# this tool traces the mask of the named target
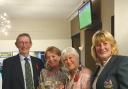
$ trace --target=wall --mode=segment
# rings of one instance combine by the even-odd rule
[[[50,40],[31,40],[33,41],[33,45],[32,46],[31,51],[43,51],[49,46],[53,45],[61,49],[62,50],[66,47],[71,46],[71,40],[69,39],[52,39]],[[15,40],[0,40],[1,47],[0,48],[0,52],[7,52],[14,51],[18,51],[16,47],[15,46]]]
[[[46,48],[47,47],[53,45],[59,47],[61,49],[63,49],[68,46],[71,46],[71,37],[70,22],[65,20],[61,20],[53,19],[49,20],[41,19],[13,19],[11,20],[12,22],[12,27],[8,36],[4,36],[4,35],[0,33],[0,45],[1,43],[0,51],[16,51],[17,49],[14,44],[15,42],[15,40],[18,34],[21,33],[26,32],[30,34],[32,38],[33,42],[33,48],[32,46],[31,50],[36,51],[45,50]]]
[[[71,37],[70,22],[66,20],[61,19],[57,20],[59,19],[53,19],[47,20],[49,19],[45,20],[47,19],[14,19],[10,20],[12,21],[12,27],[10,31],[8,36],[6,37],[1,34],[0,35],[0,40],[14,40],[18,34],[24,32],[28,32],[33,38],[34,39],[49,39],[53,38],[51,39],[69,38]]]
[[[72,19],[71,22],[71,36],[76,35],[78,33],[80,33],[79,24],[79,19],[78,15]]]
[[[111,16],[115,15],[114,14],[114,0],[101,0],[101,13],[102,25],[102,29],[107,30],[111,32]]]
[[[86,31],[82,30],[80,32],[80,44],[81,50],[80,48],[81,56],[81,64],[84,65],[85,65],[85,32]]]
[[[115,12],[114,10],[115,16],[115,37],[117,41],[119,48],[119,54],[126,55],[128,55],[128,45],[127,47],[128,43],[128,39],[127,41],[128,35],[128,10],[127,12],[128,4],[128,0],[115,0]]]

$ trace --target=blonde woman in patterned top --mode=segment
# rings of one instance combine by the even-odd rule
[[[60,57],[61,59],[61,53],[60,49],[56,48],[58,47],[51,46],[47,48],[45,54],[46,66],[44,70],[43,68],[40,74],[40,82],[38,88],[39,89],[64,89],[64,86],[67,78],[66,77],[66,73],[63,71],[62,67],[63,67]]]

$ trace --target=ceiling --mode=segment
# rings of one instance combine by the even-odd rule
[[[0,0],[0,13],[6,12],[9,16],[9,17],[14,18],[54,18],[69,19],[71,17],[75,10],[77,10],[80,5],[81,4],[83,0]]]

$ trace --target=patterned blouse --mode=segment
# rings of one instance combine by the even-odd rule
[[[70,77],[70,73],[68,77],[69,79],[66,85],[66,89],[90,89],[90,85],[91,71],[89,69],[85,68],[81,70],[77,70],[74,75],[72,79]]]
[[[66,72],[62,71],[61,69],[59,70],[54,70],[50,71],[52,70],[42,69],[41,74],[40,72],[40,76],[39,85],[37,89],[58,89],[56,88],[58,84],[62,84],[65,85],[67,78]]]

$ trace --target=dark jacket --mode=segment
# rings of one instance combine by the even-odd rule
[[[2,78],[3,80],[2,89],[25,89],[23,74],[20,60],[19,55],[18,55],[11,57],[4,60],[3,63],[3,69]],[[41,70],[43,66],[43,63],[38,58],[34,57],[31,56],[32,65],[33,69],[33,76],[34,84],[35,88],[37,88],[39,79],[39,75]]]
[[[112,56],[111,58],[101,73],[98,78],[96,85],[96,89],[107,89],[108,85],[109,86],[113,87],[109,89],[128,89],[128,57],[124,56],[116,56],[118,55],[114,56],[116,55]],[[98,71],[94,74],[96,75],[98,72]],[[94,78],[95,80],[95,75]]]

